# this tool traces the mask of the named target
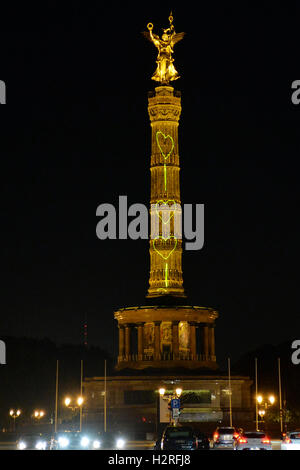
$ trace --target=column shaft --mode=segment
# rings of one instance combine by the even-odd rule
[[[160,328],[161,322],[155,322],[154,330],[155,346],[154,357],[157,361],[158,360],[161,358],[160,343]]]
[[[130,337],[131,331],[131,327],[129,325],[125,325],[125,355],[128,360],[131,352]]]
[[[180,322],[172,322],[172,338],[173,360],[175,360],[179,358],[179,347],[178,328],[178,323]]]
[[[196,324],[195,322],[191,322],[189,323],[190,327],[190,353],[192,357],[192,359],[195,359],[196,355]]]
[[[213,326],[211,327],[210,328],[210,354],[211,356],[215,356],[215,335],[214,326]]]
[[[124,326],[123,325],[119,325],[119,356],[121,360],[122,360],[124,356],[125,344],[124,330]]]
[[[207,360],[209,355],[209,337],[208,326],[204,326],[203,330],[204,332],[204,350],[205,360]]]
[[[143,342],[143,323],[139,324],[138,325],[138,359],[141,360],[143,359],[143,351],[144,347]]]

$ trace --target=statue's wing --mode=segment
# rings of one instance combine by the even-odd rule
[[[185,32],[180,32],[182,33],[177,33],[172,37],[172,41],[173,45],[180,41],[181,40],[182,40],[185,34]]]
[[[151,43],[152,41],[152,40],[149,32],[147,31],[143,31],[142,33],[146,39],[148,39]],[[159,40],[159,36],[158,36],[155,34],[153,34],[154,39]]]

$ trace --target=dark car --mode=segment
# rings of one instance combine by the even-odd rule
[[[239,433],[237,431],[234,427],[229,426],[227,427],[218,427],[214,433],[213,436],[213,447],[214,449],[223,448],[229,448],[234,449],[235,443],[238,437],[239,437]]]
[[[52,441],[51,450],[93,450],[93,449],[97,450],[100,448],[100,444],[98,436],[94,434],[82,432],[74,432],[64,431],[66,432],[61,432],[54,435]]]
[[[104,432],[98,434],[98,438],[100,443],[100,449],[109,450],[120,450],[125,449],[126,445],[126,439],[120,433],[116,433]]]
[[[124,449],[126,443],[124,438],[117,433],[100,433],[78,432],[70,432],[66,431],[66,432],[57,433],[52,442],[52,450],[103,450],[101,449],[110,450],[119,450]]]
[[[197,449],[200,450],[209,450],[210,448],[210,442],[208,437],[205,433],[201,432],[197,432],[196,434],[197,442]]]
[[[197,438],[192,428],[187,426],[168,426],[164,431],[161,438],[160,443],[160,450],[196,450],[198,447],[198,443]]]
[[[16,442],[16,446],[18,450],[46,450],[50,449],[50,444],[51,440],[49,436],[38,433],[34,434],[25,434],[21,436],[19,436]]]

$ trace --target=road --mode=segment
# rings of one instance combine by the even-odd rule
[[[152,450],[154,445],[154,441],[129,441],[127,444],[126,449],[129,450]],[[16,448],[15,443],[7,442],[1,442],[0,445],[0,450],[15,450]],[[281,448],[281,441],[279,440],[272,440],[272,450],[280,450]],[[221,449],[224,450],[232,450],[230,449]]]

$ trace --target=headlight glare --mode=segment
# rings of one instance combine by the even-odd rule
[[[38,441],[35,447],[36,447],[37,450],[45,450],[47,446],[46,442],[44,441]]]
[[[25,442],[24,441],[20,441],[18,444],[18,448],[21,450],[23,450],[27,448],[27,446]]]
[[[82,436],[81,442],[81,446],[83,447],[87,447],[89,444],[89,438],[85,436],[83,438]]]
[[[117,440],[116,445],[118,449],[122,449],[124,447],[125,443],[126,442],[122,439],[120,438],[118,439]]]
[[[99,449],[101,446],[101,442],[97,440],[96,439],[93,443],[93,448],[95,449]]]
[[[63,448],[68,446],[69,444],[69,440],[65,437],[60,437],[58,440],[60,447],[64,447]]]

